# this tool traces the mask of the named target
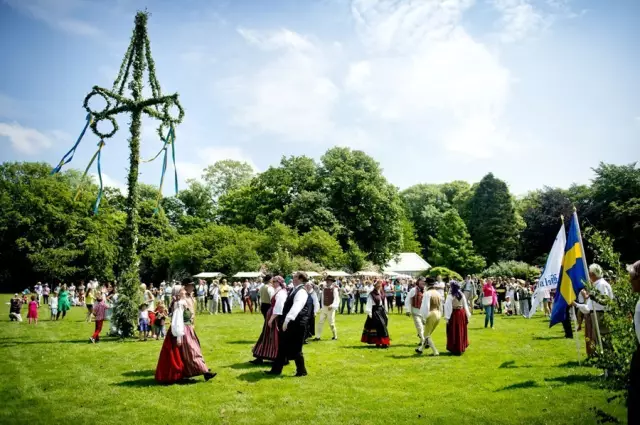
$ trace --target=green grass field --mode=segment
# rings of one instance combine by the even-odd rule
[[[577,366],[575,341],[563,339],[561,325],[550,330],[544,316],[531,319],[496,317],[496,330],[483,329],[484,316],[477,313],[472,317],[469,329],[470,347],[462,357],[446,355],[444,321],[435,332],[435,341],[442,354],[438,357],[414,355],[417,340],[411,319],[393,313],[389,318],[392,347],[387,350],[371,349],[359,342],[365,315],[338,316],[339,341],[331,341],[328,326],[325,330],[325,340],[304,346],[310,376],[296,379],[293,365],[286,368],[283,377],[270,377],[262,374],[267,368],[250,365],[251,348],[260,333],[262,318],[259,314],[203,315],[197,318],[196,328],[207,364],[219,375],[206,384],[201,377],[180,385],[157,386],[153,378],[161,342],[116,341],[108,338],[96,346],[87,342],[94,326],[83,322],[85,308],[75,307],[64,321],[48,322],[48,309],[40,309],[41,322],[35,327],[8,321],[8,295],[0,298],[3,308],[0,325],[0,368],[2,372],[0,422],[4,424],[174,424],[178,423],[203,424],[375,424],[410,423],[439,424],[597,424],[594,407],[625,423],[626,409],[619,401],[607,402],[610,393],[600,388],[599,370]],[[581,356],[584,351],[581,333]]]

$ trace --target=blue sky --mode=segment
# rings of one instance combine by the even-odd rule
[[[197,178],[205,166],[226,158],[245,160],[259,171],[278,163],[281,155],[308,155],[317,159],[331,146],[346,146],[366,151],[380,162],[389,181],[402,188],[421,182],[438,183],[459,179],[475,182],[489,171],[508,182],[516,195],[545,185],[567,187],[573,182],[587,183],[599,161],[623,164],[636,161],[640,155],[640,60],[636,54],[640,33],[640,2],[587,0],[235,0],[231,1],[45,0],[0,0],[0,53],[3,57],[0,84],[0,159],[56,162],[71,147],[84,122],[83,98],[93,85],[111,87],[130,38],[135,11],[147,7],[151,13],[149,31],[158,77],[164,93],[179,92],[187,116],[177,132],[177,159],[180,179]],[[107,143],[103,156],[103,170],[110,185],[123,186],[128,154],[126,139],[127,116],[120,116],[121,132]],[[150,119],[143,125],[143,157],[150,157],[161,147]],[[84,169],[98,141],[90,134],[80,147],[72,165]],[[141,181],[157,185],[161,166],[159,161],[141,166]]]

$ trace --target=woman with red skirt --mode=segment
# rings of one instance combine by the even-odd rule
[[[452,282],[449,295],[446,300],[444,308],[445,316],[447,323],[446,329],[447,337],[447,350],[453,354],[460,355],[464,352],[469,345],[467,329],[468,322],[471,315],[468,306],[466,298],[460,290],[460,285],[456,282]]]
[[[287,292],[284,280],[281,276],[276,276],[271,280],[271,284],[275,291],[271,299],[271,306],[267,313],[261,334],[256,344],[253,349],[253,356],[256,358],[249,363],[262,364],[264,360],[275,361],[278,355],[279,341],[279,332],[277,319],[282,314],[284,305],[287,298]]]
[[[382,288],[382,283],[379,281],[375,283],[374,289],[368,296],[366,307],[367,318],[364,327],[361,339],[361,343],[374,344],[379,348],[388,348],[390,344],[390,340],[387,325],[388,325],[386,296]]]
[[[206,382],[215,376],[205,364],[199,341],[192,326],[194,315],[193,311],[194,307],[192,299],[186,296],[186,291],[183,286],[175,285],[173,289],[172,317],[171,324],[164,341],[160,354],[155,374],[155,380],[161,383],[170,384],[186,378],[203,375]]]

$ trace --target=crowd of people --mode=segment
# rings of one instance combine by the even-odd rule
[[[305,317],[296,322],[300,331],[293,340],[303,345],[310,340],[319,341],[323,337],[324,325],[328,321],[333,341],[339,339],[335,315],[366,314],[361,341],[382,348],[388,348],[391,342],[388,330],[389,315],[393,313],[411,316],[419,342],[415,351],[421,355],[427,346],[435,356],[439,354],[431,336],[443,317],[447,323],[447,351],[462,355],[469,344],[465,327],[476,309],[484,314],[484,327],[494,329],[494,314],[529,316],[536,283],[503,277],[481,279],[470,275],[460,282],[441,277],[408,279],[339,277],[323,276],[315,281],[298,272],[288,282],[281,276],[266,276],[259,280],[247,280],[230,283],[225,279],[208,281],[187,279],[182,282],[161,282],[158,286],[140,284],[142,302],[139,307],[138,328],[140,340],[163,339],[173,332],[165,330],[166,322],[173,323],[176,302],[180,301],[180,290],[185,292],[182,310],[189,311],[189,318],[183,315],[181,328],[193,322],[196,314],[229,314],[234,311],[252,314],[260,312],[265,320],[260,338],[253,349],[256,363],[277,360],[287,313],[293,321],[302,310]],[[109,281],[101,284],[94,279],[85,284],[81,280],[78,285],[59,283],[52,290],[48,283],[35,285],[10,299],[10,320],[22,321],[22,308],[26,304],[28,322],[36,325],[41,307],[49,307],[51,320],[63,320],[73,305],[86,307],[86,322],[95,322],[95,330],[89,341],[93,343],[99,342],[104,321],[111,318],[118,296],[117,286]],[[588,268],[595,290],[590,294],[584,289],[576,300],[578,331],[584,323],[588,355],[592,355],[600,338],[610,332],[602,322],[606,309],[603,298],[614,297],[610,284],[604,280],[602,268],[595,263]],[[297,292],[296,281],[303,281],[309,304],[286,305],[292,295]],[[551,316],[554,289],[542,294],[542,309],[546,316]],[[565,337],[573,338],[570,318],[564,322]],[[117,335],[119,330],[112,324],[110,334]],[[302,365],[298,373],[306,373]],[[301,357],[292,354],[292,359]]]

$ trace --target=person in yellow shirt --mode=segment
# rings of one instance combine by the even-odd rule
[[[228,284],[226,279],[223,279],[220,288],[220,294],[222,305],[223,314],[224,313],[231,313],[230,301],[229,299],[230,293],[232,289]]]

